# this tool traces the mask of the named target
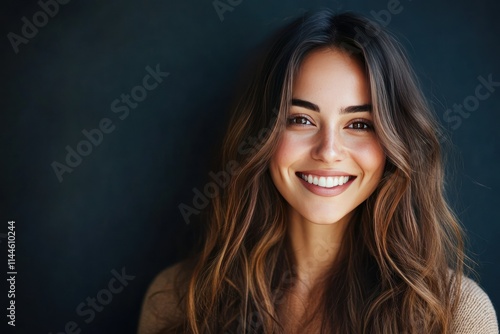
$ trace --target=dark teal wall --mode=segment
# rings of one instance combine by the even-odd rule
[[[226,107],[233,92],[238,73],[252,49],[287,18],[309,9],[324,7],[366,13],[395,13],[382,17],[406,47],[422,84],[442,123],[450,132],[454,146],[449,188],[453,205],[469,234],[473,258],[478,262],[482,285],[498,310],[500,306],[500,245],[500,173],[499,126],[500,122],[500,84],[490,87],[489,95],[481,88],[476,99],[476,87],[489,77],[495,82],[500,82],[499,3],[494,1],[400,1],[304,1],[223,0],[219,2],[238,4],[220,17],[211,1],[73,1],[59,7],[45,23],[37,1],[3,1],[1,11],[2,95],[2,203],[0,233],[7,233],[7,220],[16,220],[17,312],[17,332],[59,333],[66,327],[77,326],[85,333],[134,333],[141,300],[148,283],[160,269],[178,260],[189,244],[191,233],[178,209],[180,203],[192,204],[193,188],[202,189],[209,177],[211,162],[226,119]],[[32,23],[34,13],[41,27],[19,45],[17,54],[8,38],[22,34],[23,16]],[[89,155],[70,159],[71,167],[58,179],[53,168],[54,161],[66,165],[67,147]],[[1,262],[7,260],[7,239],[0,234]],[[95,297],[108,304],[93,312],[88,305]],[[83,130],[88,131],[95,144],[85,146]],[[472,111],[454,109],[453,104],[465,104]],[[2,308],[7,307],[5,292],[1,292]],[[132,92],[140,102],[126,100]],[[162,74],[151,75],[157,66]]]

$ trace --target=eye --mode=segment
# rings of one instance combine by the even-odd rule
[[[360,131],[368,131],[373,130],[373,127],[371,123],[363,120],[355,120],[348,125],[347,128]]]
[[[299,126],[313,125],[311,121],[306,117],[304,116],[299,115],[297,116],[292,116],[288,118],[287,123],[289,125],[301,125]]]

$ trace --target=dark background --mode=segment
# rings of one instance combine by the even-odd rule
[[[2,188],[0,232],[1,276],[5,283],[7,255],[7,220],[16,220],[16,328],[15,333],[60,333],[68,322],[74,321],[84,333],[135,333],[143,294],[155,274],[181,258],[192,235],[177,206],[182,203],[192,206],[193,188],[202,189],[209,179],[210,165],[227,118],[227,108],[241,69],[253,49],[270,33],[293,17],[307,10],[326,7],[336,10],[353,10],[374,17],[370,12],[388,11],[394,1],[241,1],[220,17],[211,1],[73,1],[59,6],[58,13],[15,53],[7,35],[10,31],[21,36],[24,15],[31,22],[41,7],[36,1],[3,1],[1,12],[2,35],[1,144]],[[451,201],[470,238],[471,255],[477,262],[482,285],[498,310],[500,306],[500,253],[499,137],[500,86],[467,117],[452,112],[453,120],[443,118],[445,111],[475,94],[479,76],[500,81],[499,45],[500,5],[494,1],[402,1],[388,24],[406,47],[422,85],[438,116],[452,138],[449,189]],[[109,118],[115,127],[71,173],[65,173],[60,183],[51,165],[55,161],[65,163],[67,144],[74,149],[84,137],[81,130],[97,128],[102,118]],[[111,110],[110,103],[141,83],[148,66],[155,67],[171,74],[122,120]],[[76,311],[77,305],[108,287],[113,270],[120,271],[134,277],[88,324]],[[6,322],[7,289],[1,288],[2,327]]]

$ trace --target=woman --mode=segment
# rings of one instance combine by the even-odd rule
[[[443,170],[436,123],[418,87],[409,63],[397,42],[377,24],[354,14],[334,14],[324,11],[299,18],[283,30],[274,41],[258,74],[235,109],[222,151],[222,166],[232,165],[230,182],[214,200],[202,248],[195,258],[166,269],[152,283],[145,298],[139,333],[478,333],[498,333],[495,311],[486,294],[472,281],[463,275],[465,259],[461,229],[443,196]],[[250,145],[248,138],[260,138]]]

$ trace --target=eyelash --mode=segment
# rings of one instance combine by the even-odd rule
[[[352,129],[356,131],[371,131],[373,130],[373,126],[372,123],[364,119],[356,119],[352,121],[351,121],[349,125],[348,126],[349,129]],[[355,124],[360,124],[364,127],[362,128],[358,128],[350,127]]]
[[[290,116],[287,120],[287,124],[289,125],[306,126],[310,125],[314,125],[312,121],[306,116],[302,115],[293,115],[295,116]],[[310,124],[295,123],[294,121],[298,120],[299,119],[303,119],[310,123]]]
[[[373,126],[371,122],[364,119],[356,119],[351,121],[347,127],[348,128],[357,131],[371,131],[373,130]],[[290,116],[287,120],[287,124],[289,125],[304,126],[314,125],[314,124],[307,116],[301,115],[293,115],[295,116]],[[296,123],[298,119],[302,119],[311,124],[309,124]],[[356,124],[361,124],[362,128],[356,128],[352,127]]]

